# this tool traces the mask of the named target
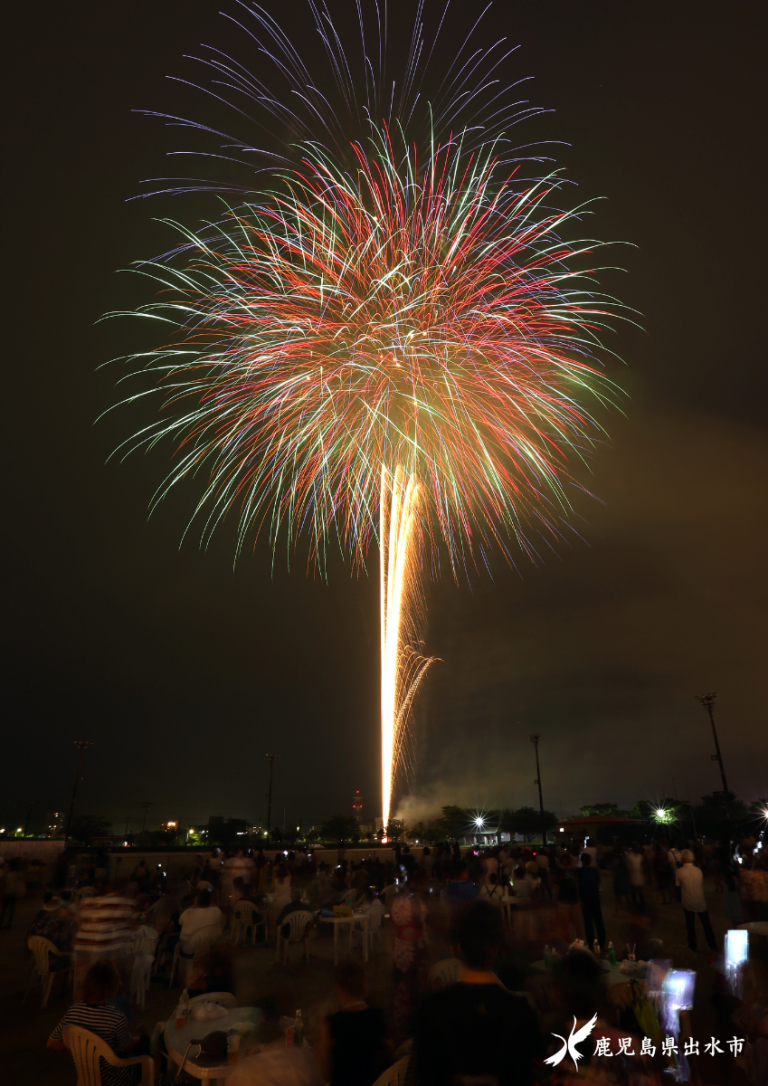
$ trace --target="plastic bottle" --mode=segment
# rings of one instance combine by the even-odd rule
[[[185,1025],[188,1013],[189,996],[187,988],[185,988],[182,993],[176,1011],[176,1026],[179,1030]]]
[[[296,1012],[293,1028],[293,1042],[296,1047],[303,1047],[304,1037],[304,1026],[301,1011],[299,1008]]]
[[[596,958],[600,959],[601,953],[601,948],[596,938],[593,944],[593,952]]]
[[[607,951],[608,958],[611,964],[614,968],[617,964],[617,959],[615,950],[613,942],[609,940]]]
[[[233,1027],[227,1033],[227,1061],[229,1065],[237,1062],[239,1056],[240,1034]]]

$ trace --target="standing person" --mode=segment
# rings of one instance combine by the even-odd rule
[[[332,1086],[372,1086],[389,1062],[386,1020],[381,1009],[369,1007],[366,998],[366,977],[362,966],[356,962],[349,961],[336,968],[334,975],[334,992],[341,1009],[327,1017],[322,1026],[319,1058],[327,1082]]]
[[[490,881],[489,876],[495,873],[498,882],[499,867],[499,863],[497,855],[494,850],[486,849],[481,862],[482,872],[482,877],[481,881],[484,886]]]
[[[668,849],[664,841],[655,846],[652,858],[653,869],[657,888],[659,891],[662,904],[673,904],[673,889],[674,875],[668,859]]]
[[[550,871],[550,864],[549,857],[545,849],[542,849],[537,852],[535,860],[538,870],[538,875],[541,880],[542,895],[547,897],[551,901],[553,897],[549,879]]]
[[[229,851],[221,866],[221,874],[218,884],[218,899],[220,903],[225,906],[229,904],[235,877],[242,876],[242,870],[234,851]]]
[[[488,881],[483,884],[479,890],[478,899],[500,908],[502,907],[504,895],[504,891],[497,881],[497,875],[492,871],[488,876]]]
[[[499,1086],[527,1086],[531,1082],[533,1061],[544,1053],[538,1023],[526,999],[511,993],[502,985],[493,969],[503,944],[503,926],[500,911],[479,900],[470,906],[460,921],[457,933],[457,950],[462,966],[459,982],[425,996],[416,1024],[414,1036],[414,1081],[417,1086],[442,1086],[457,1082],[495,1083]]]
[[[720,846],[719,855],[719,863],[723,895],[723,909],[729,928],[738,927],[744,920],[739,890],[739,870],[730,853],[730,843],[728,842]]]
[[[535,899],[540,886],[540,879],[533,873],[538,870],[534,862],[530,864],[534,871],[529,870],[527,863],[525,868],[519,865],[515,867],[513,875],[513,888],[516,899],[516,907],[514,913],[515,936],[520,941],[535,939],[536,931]]]
[[[9,929],[12,925],[18,899],[25,896],[26,890],[26,883],[20,859],[14,858],[8,863],[4,882],[2,908],[0,912],[0,927],[5,926]],[[8,923],[4,924],[7,915]]]
[[[396,1043],[400,1043],[411,1033],[413,1012],[421,992],[425,987],[428,967],[426,922],[427,906],[422,896],[419,880],[415,876],[405,888],[401,887],[392,900],[389,908],[393,935],[393,953],[395,977],[392,1020]]]
[[[681,888],[681,898],[686,922],[688,945],[691,950],[697,951],[697,940],[694,917],[699,916],[710,949],[717,950],[717,945],[708,912],[703,886],[703,873],[699,867],[694,866],[694,854],[689,850],[684,850],[681,855],[681,864],[676,873],[676,882]]]
[[[636,912],[645,911],[645,901],[643,889],[645,884],[644,865],[644,857],[639,845],[636,841],[627,854],[627,865],[629,870],[632,904]]]
[[[455,864],[453,878],[446,888],[445,893],[445,898],[449,909],[451,926],[455,926],[458,922],[462,913],[478,895],[478,888],[470,879],[469,871],[466,862],[460,861]]]
[[[591,858],[591,863],[593,868],[597,869],[598,851],[597,846],[594,839],[590,837],[587,840],[582,854],[588,854]]]
[[[278,918],[283,909],[291,903],[291,875],[287,865],[282,860],[275,863],[273,873],[274,896],[270,906],[270,919],[271,937],[275,939]]]
[[[112,962],[124,984],[128,981],[130,962],[130,948],[138,921],[138,915],[135,900],[123,894],[121,884],[113,883],[102,894],[81,899],[78,917],[78,926],[73,948],[76,958],[74,993],[76,1000],[80,998],[89,968],[98,961],[108,959]]]
[[[592,865],[592,856],[586,852],[581,855],[581,866],[576,873],[587,946],[591,949],[594,945],[595,931],[597,932],[597,940],[601,948],[605,947],[606,934],[602,914],[599,893],[600,878],[598,869]]]
[[[617,846],[613,853],[612,866],[614,881],[614,915],[618,917],[620,908],[630,911],[631,886],[625,849],[621,846]]]
[[[583,930],[579,905],[578,885],[576,880],[577,864],[575,857],[569,852],[565,852],[560,859],[560,876],[557,909],[566,942],[572,938],[572,929],[577,939],[583,937]]]
[[[681,891],[680,887],[677,883],[675,878],[678,867],[680,863],[681,852],[670,845],[667,852],[667,858],[669,862],[672,873],[675,895],[675,900],[679,903],[681,899]]]

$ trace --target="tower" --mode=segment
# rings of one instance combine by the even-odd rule
[[[352,802],[352,813],[354,818],[359,822],[362,820],[363,814],[363,804],[360,790],[356,790]]]

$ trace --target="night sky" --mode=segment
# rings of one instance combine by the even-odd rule
[[[576,535],[535,567],[521,555],[514,571],[497,555],[492,574],[428,585],[427,649],[439,658],[419,694],[408,817],[427,816],[444,803],[513,807],[537,803],[531,731],[540,731],[544,804],[560,814],[594,801],[632,802],[669,794],[697,797],[720,786],[707,717],[692,695],[717,689],[716,713],[729,785],[745,800],[768,795],[766,528],[765,185],[764,38],[755,4],[547,2],[498,1],[488,19],[489,34],[521,44],[506,72],[535,78],[526,94],[552,112],[530,123],[527,138],[565,141],[556,156],[579,186],[573,199],[606,196],[589,228],[602,238],[634,242],[612,256],[630,272],[605,284],[642,313],[643,332],[626,327],[615,344],[628,364],[609,372],[628,392],[624,416],[603,417],[612,437],[578,477],[600,500],[574,495]],[[179,0],[54,4],[27,2],[6,9],[5,241],[5,448],[6,704],[0,819],[16,820],[34,803],[32,825],[68,802],[75,766],[74,739],[91,739],[77,809],[111,819],[118,833],[151,802],[149,821],[266,816],[267,752],[276,753],[275,818],[306,825],[350,808],[353,790],[362,789],[367,815],[379,813],[378,583],[334,561],[327,585],[298,558],[290,572],[261,543],[233,569],[234,531],[227,525],[202,552],[194,535],[179,546],[197,491],[186,485],[148,521],[147,503],[168,468],[168,450],[106,465],[107,456],[137,423],[126,411],[95,418],[117,400],[118,367],[96,370],[106,359],[142,345],[130,322],[95,323],[101,314],[148,298],[128,277],[113,273],[171,243],[153,216],[170,213],[194,221],[200,197],[130,202],[145,178],[170,174],[166,153],[184,137],[131,110],[185,107],[197,119],[222,122],[211,105],[165,76],[190,77],[188,55],[204,40],[253,60],[247,41],[217,14],[222,4]],[[303,2],[267,3],[302,43],[312,42]],[[392,7],[393,37],[401,24],[406,4]],[[338,21],[354,6],[329,0]],[[457,4],[468,20],[481,5]]]

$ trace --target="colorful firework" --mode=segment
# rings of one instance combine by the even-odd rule
[[[292,111],[243,67],[217,55],[205,61],[226,84],[290,127],[296,139],[264,170],[272,180],[224,207],[219,220],[198,233],[172,223],[182,236],[177,249],[139,269],[162,286],[161,296],[136,311],[176,329],[168,345],[141,357],[141,373],[163,399],[163,418],[126,444],[127,451],[169,439],[177,446],[175,464],[154,502],[185,476],[202,475],[205,484],[196,512],[204,516],[204,539],[234,509],[238,517],[238,551],[266,525],[273,548],[308,536],[312,559],[324,569],[331,537],[360,565],[377,535],[381,556],[383,805],[386,817],[414,691],[428,663],[416,650],[415,571],[426,556],[436,570],[443,550],[456,577],[498,545],[511,561],[513,542],[534,557],[530,528],[556,538],[568,513],[569,458],[584,456],[602,432],[583,400],[610,401],[613,387],[599,368],[600,334],[617,310],[614,300],[595,294],[588,259],[600,243],[562,241],[561,231],[584,210],[560,211],[551,206],[564,181],[556,174],[532,180],[520,177],[520,157],[504,133],[531,109],[486,90],[495,47],[470,62],[458,57],[441,85],[420,138],[412,139],[423,42],[420,6],[397,107],[393,83],[388,110],[380,110],[385,50],[380,49],[377,82],[360,14],[367,108],[357,106],[351,65],[326,12],[309,3],[345,108],[334,113],[286,35],[259,7],[245,7],[271,42],[269,51],[307,116]],[[452,127],[477,102],[473,123]],[[173,190],[220,187],[184,181]],[[344,134],[351,117],[363,134]],[[247,142],[230,140],[245,155]]]
[[[419,619],[422,609],[417,551],[414,545],[419,522],[419,481],[414,475],[407,477],[399,465],[391,479],[386,467],[382,467],[380,508],[381,721],[383,824],[387,828],[398,766],[403,764],[408,732],[407,725],[411,707],[420,682],[432,660],[421,655],[415,648],[419,634]]]

